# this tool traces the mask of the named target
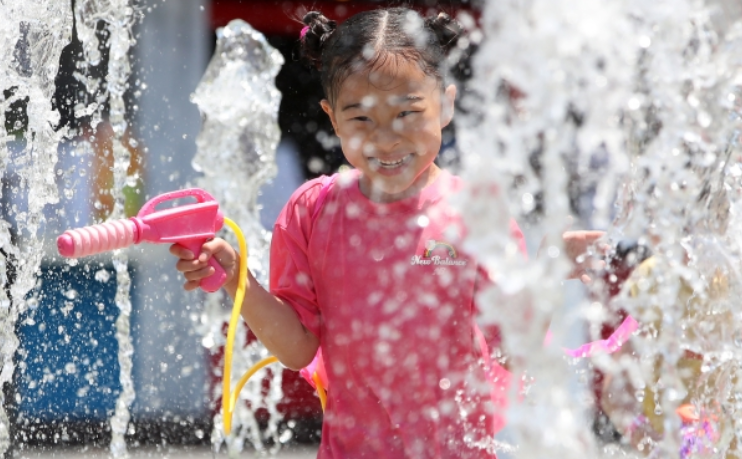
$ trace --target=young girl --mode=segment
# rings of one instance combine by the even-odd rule
[[[321,345],[329,386],[319,458],[372,457],[435,457],[466,458],[495,457],[490,442],[495,411],[474,323],[476,313],[474,298],[481,279],[475,259],[459,249],[464,230],[461,220],[444,198],[461,187],[461,181],[433,164],[441,145],[441,130],[452,120],[456,87],[445,83],[441,68],[448,50],[455,45],[461,28],[445,13],[425,20],[409,9],[397,8],[363,12],[338,25],[315,11],[305,15],[301,41],[303,55],[321,70],[326,99],[321,102],[341,142],[343,154],[355,170],[335,177],[309,181],[295,192],[275,223],[271,251],[270,291],[262,288],[250,274],[241,314],[258,339],[287,367],[298,370],[310,363]],[[192,290],[214,270],[206,265],[212,255],[227,271],[226,292],[235,297],[239,254],[221,238],[206,242],[199,258],[177,244],[170,251],[180,259],[175,267],[186,276],[185,289]],[[596,238],[577,233],[572,239],[571,251],[584,247]],[[496,330],[483,330],[490,347],[499,345]],[[523,236],[514,222],[511,237],[525,251]]]

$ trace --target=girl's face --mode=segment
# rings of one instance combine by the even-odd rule
[[[325,100],[321,103],[325,112],[329,115],[336,133],[340,139],[343,152],[349,163],[362,172],[360,187],[363,194],[375,201],[390,202],[412,196],[434,180],[440,171],[433,163],[441,146],[441,130],[451,121],[456,90],[453,84],[442,90],[437,79],[425,74],[416,63],[398,58],[392,59],[378,68],[356,72],[347,77],[342,84],[334,105]]]

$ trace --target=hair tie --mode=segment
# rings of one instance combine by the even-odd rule
[[[300,35],[300,39],[304,39],[306,35],[310,28],[308,25],[301,29]]]

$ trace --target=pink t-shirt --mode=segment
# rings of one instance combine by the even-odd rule
[[[319,179],[307,182],[294,193],[275,224],[271,249],[271,291],[294,308],[305,326],[320,339],[329,385],[319,458],[472,458],[495,457],[480,446],[492,435],[493,413],[491,385],[487,382],[473,325],[475,316],[474,294],[481,274],[473,258],[459,249],[464,230],[460,218],[443,198],[461,187],[461,180],[445,172],[415,197],[387,204],[374,203],[360,193],[356,170],[334,181],[315,217],[315,205],[323,185]],[[496,345],[499,338],[495,330],[484,330],[486,339]],[[522,235],[514,224],[513,234],[524,249]]]

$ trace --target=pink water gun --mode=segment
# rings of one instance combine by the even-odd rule
[[[200,254],[202,244],[207,240],[214,237],[224,224],[224,217],[215,199],[205,190],[193,188],[162,194],[150,200],[142,207],[137,216],[66,231],[56,239],[59,255],[70,258],[78,258],[123,248],[143,242],[158,243],[179,243],[194,253],[195,258]],[[226,279],[226,273],[213,257],[208,264],[215,269],[215,274],[202,280],[200,285],[205,291],[213,292],[219,289]],[[182,198],[195,198],[196,202],[159,210],[155,210],[159,204]]]

